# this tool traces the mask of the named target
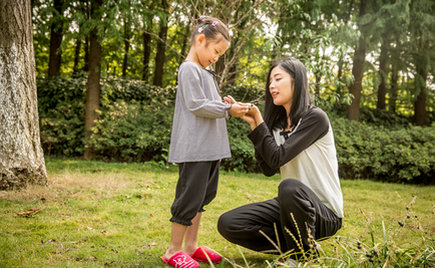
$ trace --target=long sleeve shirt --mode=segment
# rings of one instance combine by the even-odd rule
[[[330,125],[329,120],[325,112],[316,107],[312,107],[309,111],[304,114],[294,129],[290,132],[286,133],[279,129],[275,129],[271,134],[265,123],[260,124],[248,135],[255,147],[256,157],[265,175],[270,176],[280,170],[282,179],[291,178],[299,180],[309,187],[318,196],[321,201],[339,217],[343,218],[343,200],[340,183],[338,175],[338,163],[332,129]]]
[[[228,110],[231,106],[223,102],[219,92],[217,83],[212,73],[193,62],[187,61],[181,64],[178,74],[178,86],[176,98],[168,161],[176,163],[188,162],[213,161],[231,157],[229,142],[226,124],[226,119],[228,116]]]

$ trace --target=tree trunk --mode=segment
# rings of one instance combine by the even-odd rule
[[[0,190],[20,188],[30,183],[47,184],[47,176],[42,148],[40,141],[40,136],[37,101],[37,95],[35,75],[35,65],[33,45],[31,11],[30,0],[22,1],[5,0],[0,2],[0,123]]]
[[[158,86],[162,86],[163,74],[163,70],[165,58],[166,45],[168,26],[168,18],[161,18],[160,21],[160,26],[159,39],[157,43],[157,51],[155,59],[155,69],[154,76],[153,85]],[[166,13],[168,8],[168,4],[167,0],[162,0],[162,8]]]
[[[351,104],[348,108],[348,113],[347,115],[348,119],[358,121],[360,112],[360,103],[362,87],[362,79],[364,71],[365,52],[365,48],[366,44],[364,38],[365,37],[360,37],[358,47],[355,51],[353,59],[353,63],[352,72],[354,79],[353,83],[350,86],[350,92],[354,97],[352,100]]]
[[[82,40],[81,42],[80,38],[77,38],[76,43],[74,58],[73,73],[73,77],[77,76],[79,70],[78,69],[80,57],[80,52]]]
[[[151,35],[152,34],[148,33],[152,31],[152,18],[149,18],[148,21],[147,25],[143,34],[143,45],[144,49],[143,68],[143,75],[142,79],[145,81],[149,80],[148,79],[150,55],[151,55]]]
[[[396,106],[398,95],[398,69],[395,63],[394,64],[393,62],[392,67],[391,84],[389,105],[389,109],[392,113],[396,114]]]
[[[383,41],[381,46],[381,50],[379,68],[379,73],[381,81],[378,88],[378,92],[377,109],[380,110],[385,110],[386,108],[386,101],[387,85],[386,85],[388,74],[388,46],[387,41],[383,35]]]
[[[180,54],[179,65],[181,65],[184,61],[188,53],[188,49],[187,45],[189,40],[190,34],[189,25],[188,25],[184,27],[184,31],[181,51]]]
[[[415,87],[418,93],[417,97],[414,104],[414,120],[415,124],[421,126],[425,125],[426,121],[426,87],[427,73],[426,66],[427,66],[425,57],[421,57],[421,59],[416,61],[416,67],[417,75],[415,78]]]
[[[364,67],[366,48],[366,43],[363,30],[360,28],[361,34],[358,46],[354,53],[353,62],[352,72],[354,79],[353,83],[350,86],[350,92],[354,97],[351,104],[348,108],[348,112],[347,115],[348,119],[358,121],[360,112],[360,103],[362,87],[362,79],[364,72]],[[365,10],[367,2],[365,0],[361,0],[359,14],[359,19],[366,13]]]
[[[321,76],[321,72],[320,70],[316,70],[315,73],[315,95],[316,99],[320,99],[320,88]]]
[[[342,77],[343,69],[344,62],[343,55],[341,52],[339,56],[338,65],[337,80],[341,82]],[[337,93],[340,97],[342,94],[342,87],[340,83],[337,87]]]
[[[63,15],[62,4],[63,6],[62,0],[54,0],[54,8],[57,14],[53,14],[53,20],[51,26],[50,37],[49,60],[48,72],[48,76],[55,76],[59,74],[61,65],[61,52],[60,47],[62,42],[63,34],[63,26],[62,19]]]
[[[124,24],[124,56],[122,68],[122,76],[125,77],[126,75],[128,64],[128,56],[130,44],[130,24],[128,20],[129,19],[125,19]]]
[[[89,41],[89,36],[86,36],[84,46],[84,53],[85,51],[84,58],[84,63],[83,70],[84,72],[88,72],[89,70],[89,45],[90,39]],[[83,6],[84,13],[86,17],[88,20],[91,19],[90,12],[89,1],[84,1],[84,8]]]
[[[101,57],[101,45],[98,39],[98,31],[96,27],[91,31],[90,37],[89,69],[90,69],[88,77],[85,107],[85,138],[87,139],[90,137],[92,129],[98,116],[97,110],[99,109],[100,87],[100,81],[101,65],[100,61]],[[92,148],[86,147],[85,149],[84,156],[86,159],[90,159],[94,158],[95,154]],[[95,14],[96,10],[100,8],[102,0],[98,0],[91,3],[91,9],[92,14]],[[96,20],[99,18],[92,18]]]

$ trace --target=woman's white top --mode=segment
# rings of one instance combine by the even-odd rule
[[[256,156],[264,173],[269,176],[274,175],[279,168],[282,179],[291,178],[299,180],[309,187],[318,196],[321,201],[339,217],[343,218],[343,198],[338,173],[338,164],[334,139],[332,129],[327,116],[320,108],[312,107],[308,112],[304,114],[295,128],[290,132],[285,133],[278,129],[274,130],[271,134],[265,123],[261,124],[249,134],[250,139],[252,140],[256,149]]]

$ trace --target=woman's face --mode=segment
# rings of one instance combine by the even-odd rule
[[[272,97],[274,104],[278,106],[283,106],[286,110],[288,114],[292,103],[293,94],[294,90],[294,84],[291,75],[278,65],[272,69],[269,79],[270,79],[269,91]]]

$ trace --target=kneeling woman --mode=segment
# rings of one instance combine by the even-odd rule
[[[264,236],[267,235],[278,246],[281,253],[293,252],[292,258],[297,258],[310,249],[310,238],[317,240],[332,236],[341,228],[343,215],[343,201],[338,172],[338,166],[332,129],[325,112],[311,104],[305,67],[298,59],[287,59],[274,64],[269,71],[266,84],[264,120],[257,107],[253,106],[248,113],[242,118],[250,124],[252,131],[248,136],[254,145],[256,158],[265,175],[270,177],[280,170],[282,181],[279,186],[277,197],[267,201],[244,205],[227,212],[220,216],[218,223],[218,229],[222,236],[231,242],[256,251],[273,251],[278,249]],[[236,102],[230,97],[226,97],[227,102]]]

